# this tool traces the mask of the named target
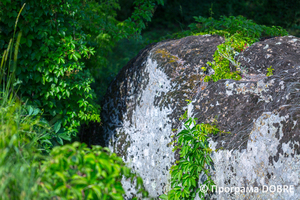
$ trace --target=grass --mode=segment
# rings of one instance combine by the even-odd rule
[[[0,175],[1,179],[0,192],[0,199],[6,200],[15,199],[26,200],[35,199],[38,192],[38,177],[37,168],[35,160],[39,159],[37,154],[38,150],[35,145],[42,134],[37,132],[42,130],[37,128],[40,122],[38,118],[25,115],[25,108],[26,104],[22,104],[16,94],[17,90],[15,88],[16,84],[14,71],[15,71],[18,48],[18,44],[20,40],[21,35],[18,35],[14,53],[14,63],[9,62],[10,58],[12,57],[13,39],[10,41],[8,49],[4,51],[3,57],[1,62],[0,71],[0,122]]]

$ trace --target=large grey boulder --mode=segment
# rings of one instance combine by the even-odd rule
[[[233,190],[221,193],[217,192],[208,198],[213,199],[300,199],[300,165],[299,161],[300,129],[299,121],[300,117],[300,78],[299,74],[300,66],[300,39],[290,36],[272,38],[254,44],[238,55],[237,60],[249,71],[240,81],[230,80],[223,80],[207,83],[203,81],[205,74],[201,70],[207,61],[212,61],[214,53],[218,45],[225,41],[222,37],[205,35],[188,37],[177,40],[161,42],[146,48],[125,66],[111,84],[105,97],[101,115],[103,124],[101,132],[93,130],[93,143],[109,146],[112,150],[122,157],[127,164],[140,174],[151,197],[157,197],[170,189],[170,168],[178,157],[178,153],[172,152],[172,146],[168,145],[171,141],[172,129],[181,129],[183,123],[178,120],[186,108],[189,112],[189,116],[198,117],[198,123],[210,123],[216,118],[220,129],[231,133],[211,136],[210,143],[213,149],[224,148],[212,155],[215,170],[211,171],[213,179],[218,187],[228,188],[235,187],[241,187],[248,188],[246,192],[237,192]],[[293,187],[292,192],[266,192],[266,186],[279,186],[287,185]],[[123,183],[128,197],[134,196],[135,191],[125,179]],[[274,68],[273,76],[266,77],[267,69],[270,65]],[[187,107],[186,99],[192,100],[191,104]],[[214,73],[210,68],[207,73]]]

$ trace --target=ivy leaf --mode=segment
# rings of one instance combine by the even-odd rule
[[[32,115],[38,115],[36,114],[40,113],[40,109],[39,108],[35,108],[33,111]]]
[[[60,120],[59,120],[55,123],[54,128],[54,132],[57,133],[58,133],[59,129],[60,131],[62,121]]]
[[[173,190],[177,191],[183,189],[179,186],[177,186],[173,188],[175,189]]]
[[[28,39],[26,41],[27,46],[30,47],[32,46],[32,40]]]
[[[52,145],[52,142],[47,139],[43,139],[42,142],[42,143],[46,143]]]
[[[33,107],[30,105],[28,106],[27,107],[28,115],[32,115],[33,111]]]
[[[65,140],[70,141],[71,141],[71,139],[70,134],[69,136],[66,132],[64,133],[58,134],[58,138],[59,137]]]
[[[63,141],[60,137],[56,137],[57,142],[61,145],[63,145]]]
[[[165,194],[163,194],[159,196],[159,198],[164,200],[168,200],[168,196]]]

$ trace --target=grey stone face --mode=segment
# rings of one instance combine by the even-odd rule
[[[111,84],[108,90],[102,106],[101,116],[103,124],[101,128],[91,127],[90,131],[93,144],[100,144],[108,146],[121,157],[134,170],[140,174],[151,197],[156,198],[170,189],[170,168],[179,157],[178,152],[172,152],[172,148],[169,144],[173,134],[172,129],[181,129],[183,123],[178,120],[187,108],[189,112],[189,116],[198,118],[198,123],[210,123],[216,118],[220,130],[231,133],[215,135],[210,137],[210,144],[213,149],[224,148],[212,154],[215,170],[211,172],[213,179],[218,187],[233,187],[256,188],[260,191],[237,192],[233,191],[213,194],[207,199],[300,199],[300,189],[299,185],[300,171],[299,163],[300,127],[299,123],[300,113],[300,78],[299,74],[300,66],[300,39],[290,36],[272,38],[252,45],[236,57],[241,64],[249,72],[240,81],[224,80],[206,83],[203,81],[205,74],[201,71],[201,67],[208,67],[208,72],[213,74],[213,70],[205,65],[207,61],[211,61],[218,45],[224,42],[223,37],[206,35],[207,36],[193,36],[175,40],[161,42],[146,48],[125,66]],[[264,187],[273,185],[277,186],[290,185],[294,186],[294,192],[263,192]],[[122,180],[128,198],[134,197],[135,192],[128,180]],[[273,76],[266,77],[267,69],[270,65],[274,68]],[[186,99],[193,100],[188,108]]]

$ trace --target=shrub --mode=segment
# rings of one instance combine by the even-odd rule
[[[127,168],[121,158],[114,153],[110,153],[109,149],[98,146],[93,146],[92,149],[86,147],[86,145],[77,142],[70,145],[66,145],[54,148],[50,154],[50,158],[43,163],[41,181],[40,187],[44,188],[45,194],[49,197],[58,197],[62,199],[123,199],[122,195],[125,193],[121,185],[122,175],[133,180],[137,179],[137,190],[145,196],[147,196],[147,192],[144,189],[142,179],[131,173],[129,168]]]
[[[38,195],[38,182],[39,178],[38,171],[38,166],[36,161],[40,156],[39,152],[35,146],[36,142],[30,142],[30,140],[35,141],[39,140],[38,136],[46,136],[41,132],[36,132],[35,127],[39,126],[39,121],[29,116],[24,116],[22,110],[20,103],[15,101],[14,97],[9,96],[13,98],[10,100],[1,93],[0,96],[0,175],[1,179],[0,192],[0,199],[6,200],[15,199],[35,199]]]

